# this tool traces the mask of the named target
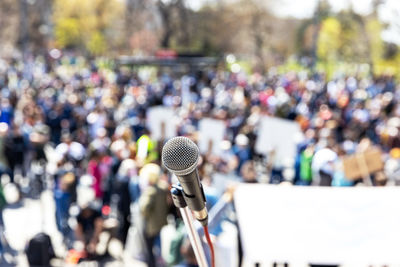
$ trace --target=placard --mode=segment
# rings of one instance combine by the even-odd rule
[[[382,159],[382,155],[380,149],[376,148],[371,148],[365,152],[343,157],[342,161],[345,174],[346,178],[350,180],[353,180],[365,177],[365,176],[378,171],[383,170],[384,164]]]
[[[174,118],[174,112],[173,108],[160,106],[155,106],[157,107],[152,107],[147,110],[147,126],[151,133],[151,138],[154,140],[167,139],[177,136],[177,131],[176,126]]]
[[[275,164],[281,164],[284,162],[291,161],[294,165],[294,161],[296,154],[296,143],[298,138],[303,138],[302,132],[298,123],[293,121],[287,120],[266,116],[260,119],[260,123],[257,140],[256,141],[255,148],[258,153],[266,155],[273,151],[275,152]]]
[[[213,119],[205,118],[199,121],[199,148],[201,153],[204,154],[210,153],[216,155],[221,155],[222,151],[220,147],[221,142],[224,140],[226,129],[225,121]]]
[[[272,262],[298,262],[320,264],[336,264],[350,266],[398,266],[400,262],[400,253],[398,253],[398,242],[400,238],[400,187],[306,187],[252,184],[244,184],[239,186],[235,192],[234,199],[245,257],[252,263],[266,264]]]

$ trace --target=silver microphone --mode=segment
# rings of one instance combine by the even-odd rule
[[[183,195],[186,202],[189,207],[193,212],[196,219],[204,225],[204,226],[208,224],[208,213],[205,204],[206,200],[202,186],[198,175],[197,166],[199,159],[199,150],[196,144],[188,138],[184,137],[175,137],[167,141],[162,150],[162,161],[165,167],[171,172],[176,175],[183,190]]]

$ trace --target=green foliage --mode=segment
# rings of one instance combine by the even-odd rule
[[[383,29],[382,23],[376,18],[367,21],[366,28],[369,37],[371,56],[371,60],[373,64],[373,73],[376,75],[386,74],[395,75],[400,79],[400,54],[397,50],[397,46],[393,44],[385,44],[381,38],[377,38],[381,33]],[[386,50],[391,49],[391,52]]]
[[[337,19],[333,17],[329,17],[322,21],[318,39],[317,44],[317,55],[320,62],[317,65],[317,69],[323,68],[326,73],[328,78],[332,76],[334,71],[334,65],[338,60],[338,51],[341,45],[340,41],[341,27],[340,23]]]
[[[65,17],[67,18],[60,18],[57,23],[55,30],[55,37],[57,41],[57,44],[61,47],[68,47],[78,45],[80,41],[80,36],[79,23],[77,19],[75,18]]]
[[[232,63],[227,63],[226,66],[228,70],[233,71],[234,71],[235,67],[234,65],[238,65],[240,67],[240,71],[241,71],[247,74],[251,74],[253,72],[252,70],[252,66],[251,62],[244,60],[239,60]]]
[[[327,18],[322,21],[317,44],[317,55],[318,57],[317,70],[326,72],[328,78],[332,78],[335,72],[346,73],[359,73],[358,68],[363,64],[370,64],[371,73],[378,75],[383,74],[394,74],[400,72],[400,56],[397,51],[397,47],[392,45],[386,45],[386,50],[390,48],[390,51],[385,51],[385,44],[380,36],[383,29],[383,25],[376,16],[362,17],[351,10],[342,12],[336,16]],[[385,54],[390,54],[390,57],[385,58]]]
[[[86,45],[87,48],[90,53],[97,56],[102,54],[106,51],[107,47],[106,41],[103,35],[103,34],[98,31],[92,34],[90,39],[89,40]]]
[[[114,41],[115,37],[113,28],[123,16],[123,6],[121,1],[117,0],[54,0],[53,5],[53,19],[55,31],[55,44],[61,48],[72,47],[83,48],[93,55],[99,55],[105,53],[107,49]]]
[[[370,19],[366,24],[366,28],[369,39],[370,47],[370,55],[371,59],[374,64],[379,63],[381,60],[384,54],[384,44],[381,38],[376,38],[377,36],[380,37],[382,29],[382,24],[376,19]]]
[[[341,26],[341,33],[339,37],[340,43],[339,51],[338,52],[340,56],[339,58],[341,61],[352,62],[358,61],[359,62],[369,62],[369,43],[368,37],[365,31],[364,26],[363,18],[351,9],[349,10],[340,12],[337,17],[340,22]]]
[[[341,27],[340,22],[335,18],[331,17],[326,19],[322,22],[318,40],[317,45],[318,49],[317,50],[317,54],[319,59],[326,62],[337,60],[337,55],[340,44]]]
[[[380,36],[384,26],[378,19],[376,12],[366,16],[359,15],[351,9],[334,13],[327,0],[320,0],[312,18],[306,20],[277,18],[270,12],[268,4],[277,0],[241,0],[228,3],[208,1],[199,11],[186,8],[185,0],[161,1],[86,0],[52,0],[55,45],[61,48],[78,48],[95,56],[110,55],[111,50],[118,54],[122,52],[150,55],[159,49],[163,34],[170,32],[168,47],[179,52],[196,53],[207,55],[220,55],[228,53],[243,55],[251,64],[245,64],[240,68],[248,70],[255,65],[274,66],[280,64],[279,70],[300,70],[304,69],[292,55],[299,55],[312,57],[317,56],[318,60],[309,64],[327,72],[328,78],[338,70],[350,70],[349,65],[371,64],[373,73],[382,73],[388,70],[399,73],[400,55],[395,45],[386,46]],[[162,19],[162,10],[156,7],[158,3],[165,8],[168,19]],[[124,46],[126,50],[118,49]],[[129,34],[125,29],[130,29]]]
[[[332,12],[332,8],[328,0],[319,0],[318,3],[317,7],[315,11],[314,16],[319,21],[330,16]]]
[[[304,71],[308,72],[309,70],[298,62],[298,61],[295,57],[291,57],[283,64],[278,67],[278,73],[287,73],[292,71],[299,72]]]

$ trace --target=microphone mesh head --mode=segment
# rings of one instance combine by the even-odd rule
[[[175,137],[166,142],[162,150],[162,161],[165,167],[176,175],[185,175],[191,173],[197,166],[199,158],[199,150],[196,144],[188,138],[184,137]]]

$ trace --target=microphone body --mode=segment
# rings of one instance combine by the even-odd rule
[[[165,167],[177,177],[182,188],[184,198],[188,206],[193,212],[196,219],[204,225],[208,225],[208,213],[205,204],[206,200],[202,186],[198,175],[197,166],[199,158],[199,151],[197,145],[189,139],[185,137],[176,137],[169,140],[164,146],[162,152],[162,160]]]
[[[197,169],[187,175],[177,176],[178,179],[183,190],[183,194],[186,202],[189,207],[194,213],[196,219],[203,223],[204,220],[208,221],[208,214],[205,205],[206,199],[204,193],[203,188],[200,182]]]

